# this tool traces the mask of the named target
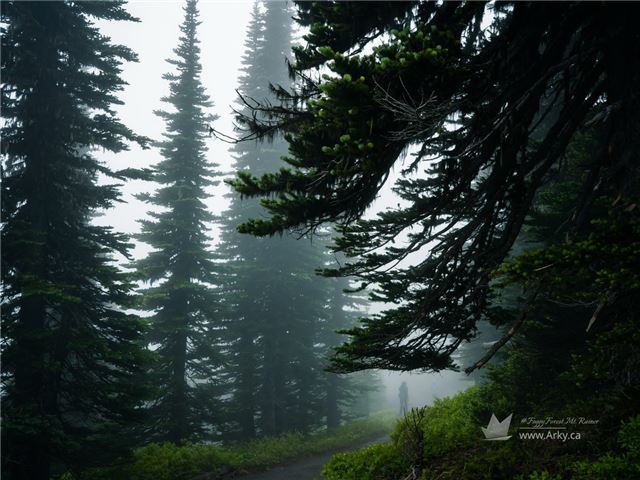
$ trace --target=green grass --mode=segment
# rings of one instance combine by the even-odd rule
[[[442,455],[447,452],[477,444],[480,431],[473,415],[475,407],[479,400],[479,391],[476,386],[454,396],[436,400],[432,406],[413,410],[404,418],[398,421],[391,436],[392,442],[387,444],[375,445],[358,451],[334,455],[323,471],[325,480],[396,480],[406,476],[412,464],[421,463],[425,460]]]
[[[93,469],[78,475],[66,474],[59,480],[187,480],[204,473],[225,470],[244,472],[257,471],[301,457],[339,450],[389,432],[393,426],[395,419],[393,414],[384,412],[365,419],[353,420],[332,431],[324,431],[309,435],[293,432],[273,437],[264,437],[234,446],[226,446],[207,444],[189,444],[178,446],[172,443],[150,444],[134,451],[131,459],[119,465]]]
[[[406,477],[413,465],[422,465],[421,480],[491,480],[496,478],[510,480],[624,480],[640,477],[640,416],[631,417],[619,427],[615,448],[611,451],[595,455],[587,444],[566,444],[523,442],[516,439],[506,442],[484,442],[480,429],[482,422],[477,419],[477,413],[484,410],[481,388],[473,387],[455,396],[436,401],[432,406],[410,412],[406,418],[399,420],[391,436],[392,442],[376,445],[352,452],[334,455],[322,472],[326,480],[396,480]]]
[[[403,477],[409,466],[407,460],[399,453],[394,444],[390,443],[382,443],[372,445],[358,451],[346,453],[341,453],[334,455],[323,471],[324,480],[397,480]]]
[[[324,432],[313,435],[305,436],[297,432],[284,434],[280,436],[260,438],[230,449],[239,456],[240,460],[236,467],[247,469],[256,469],[281,463],[294,458],[337,450],[348,447],[354,444],[390,432],[396,418],[390,413],[383,413],[367,419],[351,421],[331,432]]]

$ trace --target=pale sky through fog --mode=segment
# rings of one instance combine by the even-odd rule
[[[165,59],[174,58],[173,49],[177,46],[180,26],[183,20],[183,1],[134,0],[127,3],[126,8],[131,14],[140,19],[139,23],[104,21],[98,23],[102,31],[116,43],[126,45],[137,53],[139,62],[124,64],[122,76],[128,84],[118,97],[125,103],[115,108],[124,123],[135,132],[155,140],[161,140],[165,122],[152,111],[168,107],[159,100],[168,93],[168,82],[161,76],[172,68]],[[249,0],[199,0],[200,22],[198,29],[201,50],[202,82],[214,105],[211,111],[220,117],[215,123],[216,130],[233,135],[231,106],[237,99],[236,89],[241,59],[244,52],[244,41],[253,1]],[[144,217],[150,206],[136,200],[130,193],[153,190],[155,184],[139,181],[129,181],[123,189],[125,203],[108,212],[96,222],[113,226],[116,230],[130,234],[139,231],[137,220]],[[144,151],[133,144],[131,151],[114,155],[107,153],[96,154],[115,168],[148,167],[160,159],[159,150],[154,148]],[[218,170],[232,175],[233,170],[229,144],[212,138],[208,142],[210,161],[219,164]],[[390,189],[398,175],[397,166],[392,173],[379,198],[368,212],[368,217],[374,216],[374,212],[389,205],[396,205],[399,201]],[[207,203],[214,214],[223,214],[229,203],[223,196],[229,189],[222,184],[211,190],[212,196]],[[146,246],[137,244],[134,254],[137,258],[149,250]],[[213,228],[214,243],[218,232]]]
[[[102,33],[109,36],[114,43],[126,45],[137,53],[139,62],[124,64],[122,77],[130,84],[118,95],[126,103],[115,108],[126,125],[137,133],[161,141],[165,123],[152,111],[168,107],[159,100],[168,93],[168,82],[161,76],[172,68],[165,59],[174,58],[173,49],[178,45],[179,27],[183,20],[183,1],[147,1],[135,0],[128,3],[125,8],[141,22],[99,22]],[[214,123],[217,129],[226,133],[232,133],[231,106],[237,98],[236,89],[241,57],[243,53],[245,32],[254,2],[241,0],[227,1],[200,0],[199,5],[201,24],[198,29],[202,64],[202,82],[214,104],[211,111],[221,117]],[[154,185],[147,182],[134,181],[127,183],[123,189],[125,203],[106,213],[98,222],[112,226],[118,231],[133,233],[139,231],[137,222],[150,207],[134,199],[130,193],[153,189]],[[159,151],[154,148],[144,151],[134,145],[131,150],[114,155],[98,153],[100,157],[116,168],[147,167],[160,159]],[[231,145],[210,138],[208,158],[219,165],[219,171],[231,172],[232,159],[228,149]],[[207,203],[214,214],[221,214],[229,204],[222,196],[227,189],[222,185],[211,190],[213,195]],[[139,256],[149,249],[143,245],[137,245],[134,254]]]

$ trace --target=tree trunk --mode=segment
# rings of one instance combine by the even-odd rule
[[[330,373],[328,378],[327,395],[327,412],[326,423],[328,431],[337,428],[340,424],[340,412],[338,402],[338,379],[336,375]]]

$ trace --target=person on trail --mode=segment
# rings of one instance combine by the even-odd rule
[[[399,388],[400,411],[401,415],[406,415],[408,408],[408,387],[405,381],[403,381]]]

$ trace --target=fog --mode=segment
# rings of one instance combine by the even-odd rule
[[[166,108],[160,99],[168,93],[168,83],[162,79],[162,75],[172,70],[166,59],[173,57],[173,49],[177,46],[180,24],[183,20],[183,3],[176,1],[132,1],[127,4],[127,10],[141,22],[99,22],[100,30],[116,43],[126,45],[138,55],[138,62],[123,65],[122,77],[128,84],[119,96],[123,103],[115,108],[123,122],[135,132],[155,140],[160,140],[165,127],[162,119],[154,114],[154,110]],[[202,55],[202,81],[214,105],[210,110],[220,118],[214,124],[219,131],[233,132],[232,104],[237,100],[237,78],[244,46],[245,31],[253,3],[249,1],[205,1],[199,2],[201,24],[198,33]],[[124,203],[106,213],[97,223],[113,226],[116,230],[131,234],[139,231],[138,220],[144,218],[149,207],[135,198],[133,194],[154,189],[153,185],[143,181],[131,181],[124,186]],[[149,167],[160,159],[159,151],[153,148],[145,150],[134,144],[130,151],[112,155],[102,152],[102,159],[117,168],[137,167]],[[211,138],[209,142],[209,158],[220,166],[220,171],[232,173],[232,160],[229,144]],[[212,188],[208,204],[212,212],[220,213],[229,206],[223,195],[229,191],[222,181],[219,186]],[[148,252],[148,246],[137,242],[133,257],[139,258]],[[213,224],[213,239],[217,238],[217,230]]]
[[[172,69],[165,59],[172,57],[178,39],[180,23],[182,19],[182,3],[175,1],[131,1],[127,10],[141,22],[103,22],[99,24],[102,31],[114,41],[128,46],[137,53],[139,62],[124,65],[122,77],[128,84],[119,96],[123,103],[115,108],[124,123],[137,133],[155,140],[160,140],[165,124],[153,111],[167,107],[159,100],[168,93],[167,81],[161,81],[161,76]],[[199,2],[201,24],[199,30],[202,66],[202,81],[214,104],[211,111],[219,117],[214,124],[217,131],[232,132],[234,123],[232,107],[237,100],[238,77],[246,30],[253,2],[247,1],[215,1],[205,0]],[[470,382],[463,373],[449,371],[431,373],[382,371],[380,374],[388,409],[399,411],[398,389],[403,380],[408,383],[410,408],[432,404],[434,399],[451,395],[468,387]],[[123,189],[125,203],[118,205],[96,221],[101,224],[113,226],[117,230],[130,234],[139,232],[138,220],[146,218],[149,207],[135,198],[133,194],[152,190],[154,185],[141,181],[127,182]],[[132,145],[131,150],[114,155],[102,153],[102,159],[118,168],[149,167],[160,159],[157,148],[142,150],[138,145]],[[210,160],[220,165],[227,178],[233,175],[231,144],[212,138],[208,142]],[[366,216],[370,219],[379,211],[402,202],[391,190],[400,169],[395,168]],[[219,215],[229,206],[229,200],[223,196],[230,191],[222,182],[211,190],[211,196],[207,203],[212,212]],[[150,250],[147,245],[136,242],[132,255],[138,259]],[[218,229],[215,223],[212,227],[213,246],[217,239]],[[384,309],[385,305],[373,305],[369,314]],[[409,158],[414,151],[410,150],[404,157]]]
[[[633,236],[638,230],[637,136],[640,39],[634,14],[611,2],[556,2],[552,7],[534,2],[294,2],[290,0],[127,0],[2,1],[1,235],[2,477],[24,480],[131,478],[142,480],[284,480],[408,478],[589,478],[615,470],[621,478],[633,478],[640,427],[637,411],[640,332],[635,315],[640,283]]]

